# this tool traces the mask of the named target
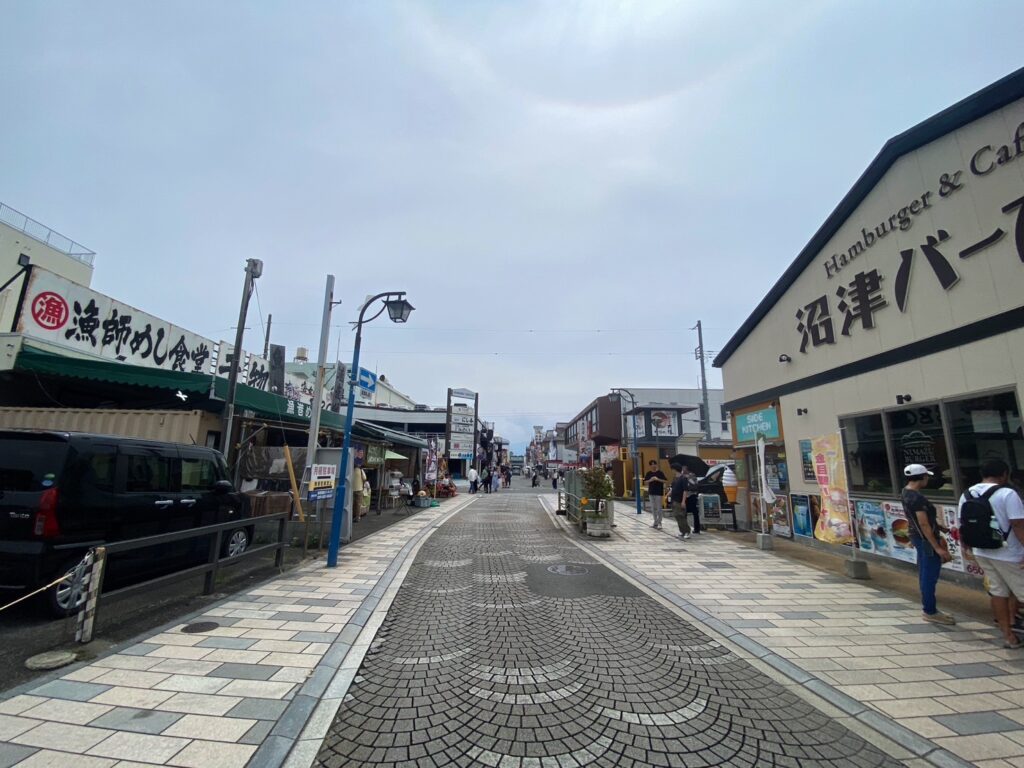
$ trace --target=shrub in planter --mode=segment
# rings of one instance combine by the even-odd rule
[[[593,513],[603,517],[606,513],[602,511],[600,501],[612,498],[614,491],[611,480],[601,467],[580,470],[583,497],[588,501],[593,502]]]

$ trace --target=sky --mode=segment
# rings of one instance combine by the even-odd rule
[[[233,337],[246,258],[265,262],[247,324],[245,348],[260,350],[268,313],[274,343],[317,349],[326,273],[337,278],[330,355],[350,359],[353,335],[349,327],[366,295],[403,289],[416,309],[405,326],[380,319],[364,328],[362,361],[418,402],[443,406],[448,386],[480,391],[481,414],[520,450],[537,426],[567,420],[611,387],[699,387],[695,324],[702,320],[706,351],[721,349],[887,140],[1023,65],[1018,0],[664,2],[660,0],[364,2],[77,2],[6,0],[0,7],[4,33],[0,54],[0,201],[97,251],[92,288],[214,340]],[[708,367],[709,386],[721,387],[720,372]]]

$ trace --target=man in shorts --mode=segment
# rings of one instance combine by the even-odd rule
[[[973,548],[974,557],[985,572],[993,613],[1004,637],[1004,647],[1009,648],[1020,648],[1021,642],[1013,630],[1014,618],[1011,609],[1011,597],[1024,598],[1024,513],[1024,504],[1017,492],[1007,485],[1009,478],[1009,466],[1002,459],[991,459],[981,467],[982,482],[970,487],[966,493],[979,497],[994,486],[1002,486],[989,497],[994,516],[1005,539],[1004,547],[997,549],[985,549]],[[961,508],[967,494],[959,500]]]

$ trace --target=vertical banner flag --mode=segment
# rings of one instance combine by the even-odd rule
[[[821,510],[815,530],[815,538],[829,543],[840,544],[853,544],[854,538],[849,506],[847,480],[839,432],[812,439],[812,453],[817,481],[821,491]]]

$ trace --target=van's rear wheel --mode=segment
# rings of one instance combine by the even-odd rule
[[[46,605],[52,616],[63,617],[76,614],[83,608],[86,598],[86,586],[82,581],[84,573],[84,568],[80,569],[82,560],[72,560],[65,563],[63,567],[54,574],[55,579],[63,570],[64,578],[45,592]]]
[[[249,547],[251,540],[251,535],[248,529],[240,528],[230,532],[222,546],[222,557],[237,557],[246,551]]]

